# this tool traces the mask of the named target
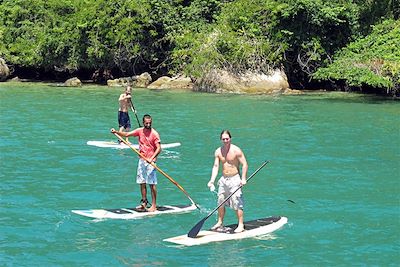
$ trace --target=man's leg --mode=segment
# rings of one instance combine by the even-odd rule
[[[145,209],[147,206],[147,192],[146,183],[141,183],[140,185],[140,189],[142,198],[141,202],[139,206],[136,207],[139,209]]]
[[[243,232],[244,230],[243,214],[243,210],[239,209],[237,210],[236,211],[238,219],[238,225],[236,229],[233,231],[236,233]]]
[[[152,185],[149,185],[151,190],[152,200],[152,204],[150,208],[147,210],[150,212],[156,211],[157,210],[156,206],[156,202],[157,194],[156,185],[154,184],[150,184]]]
[[[225,213],[225,207],[223,204],[222,206],[218,208],[218,220],[217,222],[211,229],[215,230],[216,229],[222,226],[223,226],[223,222]]]

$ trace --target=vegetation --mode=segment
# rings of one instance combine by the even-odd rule
[[[361,87],[365,85],[380,88],[385,92],[398,93],[399,46],[390,46],[388,42],[398,42],[398,20],[400,7],[397,0],[235,0],[27,0],[3,0],[0,4],[0,54],[10,66],[44,71],[49,75],[64,73],[71,75],[82,71],[90,74],[96,71],[110,71],[114,76],[133,75],[148,71],[154,76],[183,73],[196,79],[217,68],[239,73],[250,70],[266,72],[274,68],[283,68],[287,74],[292,87],[308,87],[318,80],[344,80],[346,85]],[[338,67],[355,55],[357,60],[344,69]],[[372,45],[376,50],[372,51],[365,48]]]
[[[325,68],[320,68],[314,75],[315,78],[322,79],[327,79],[344,80],[347,85],[361,87],[367,85],[373,87],[384,88],[387,93],[395,94],[400,91],[400,21],[388,20],[374,27],[371,34],[354,42],[351,43],[346,47],[335,55],[335,59],[332,64]]]

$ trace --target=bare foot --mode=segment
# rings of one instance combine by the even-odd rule
[[[244,231],[245,230],[243,225],[238,225],[238,227],[233,231],[236,233],[240,233]]]
[[[217,222],[211,229],[211,230],[215,230],[222,226],[222,222]]]
[[[152,206],[146,210],[149,212],[153,212],[157,210],[158,209],[154,206]]]

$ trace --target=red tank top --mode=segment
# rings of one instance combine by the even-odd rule
[[[150,158],[153,155],[157,148],[157,143],[161,143],[160,137],[157,131],[153,129],[153,128],[149,130],[143,127],[135,130],[134,129],[133,135],[138,137],[139,149],[140,153],[146,158]]]

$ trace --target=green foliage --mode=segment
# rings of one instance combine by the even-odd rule
[[[374,26],[371,34],[363,38],[351,43],[345,48],[335,55],[335,60],[328,67],[319,69],[314,76],[315,79],[324,79],[344,80],[348,85],[360,87],[364,85],[381,88],[386,91],[394,94],[400,90],[400,20],[386,20],[381,24]]]
[[[42,59],[37,52],[36,48],[44,43],[44,36],[41,31],[46,23],[48,16],[48,14],[45,9],[39,8],[39,5],[45,5],[44,1],[26,1],[18,0],[16,1],[4,1],[0,7],[0,13],[1,25],[0,30],[2,34],[1,43],[2,51],[1,49],[0,54],[6,58],[11,62],[15,64],[38,66]],[[15,29],[12,31],[7,29]]]
[[[227,68],[237,71],[253,70],[268,71],[269,69],[285,65],[288,70],[296,69],[308,75],[312,74],[329,56],[349,42],[358,28],[358,7],[354,4],[343,1],[343,3],[333,3],[331,1],[313,0],[238,0],[223,5],[219,14],[215,16],[215,23],[201,27],[199,32],[188,30],[179,32],[174,39],[173,61],[179,66],[184,66],[184,70],[190,75],[198,76],[208,72],[212,68]]]
[[[106,69],[116,71],[120,74],[133,74],[144,71],[151,71],[161,74],[167,72],[174,74],[183,72],[189,76],[201,77],[214,69],[228,69],[235,72],[256,71],[266,72],[272,68],[284,67],[291,80],[307,81],[317,69],[328,64],[330,58],[348,44],[368,32],[370,23],[398,16],[397,1],[391,0],[341,0],[335,1],[323,0],[119,0],[4,0],[0,4],[0,54],[9,64],[49,70],[66,71]],[[371,60],[359,60],[363,66],[376,65],[379,71],[370,68],[354,71],[350,84],[356,84],[357,76],[367,77],[365,84],[396,88],[399,67],[397,57],[391,59],[386,51],[379,50]],[[327,69],[320,69],[318,77],[328,77]]]
[[[324,60],[328,58],[336,51],[348,43],[358,31],[358,7],[350,1],[303,0],[282,0],[287,4],[287,8],[283,9],[278,20],[277,25],[274,30],[276,31],[276,41],[288,44],[288,48],[285,52],[285,56],[286,60],[285,65],[286,69],[291,70],[298,73],[299,78],[306,80],[323,64]]]
[[[215,22],[212,24],[202,24],[197,26],[195,31],[186,29],[174,34],[174,49],[172,55],[177,71],[180,67],[188,75],[199,77],[213,69],[229,69],[232,71],[240,72],[248,70],[259,71],[268,71],[271,67],[280,65],[283,53],[284,45],[277,43],[271,42],[269,32],[273,23],[274,14],[283,7],[275,1],[271,0],[236,0],[238,1],[226,2],[221,7],[221,12],[215,16]]]

